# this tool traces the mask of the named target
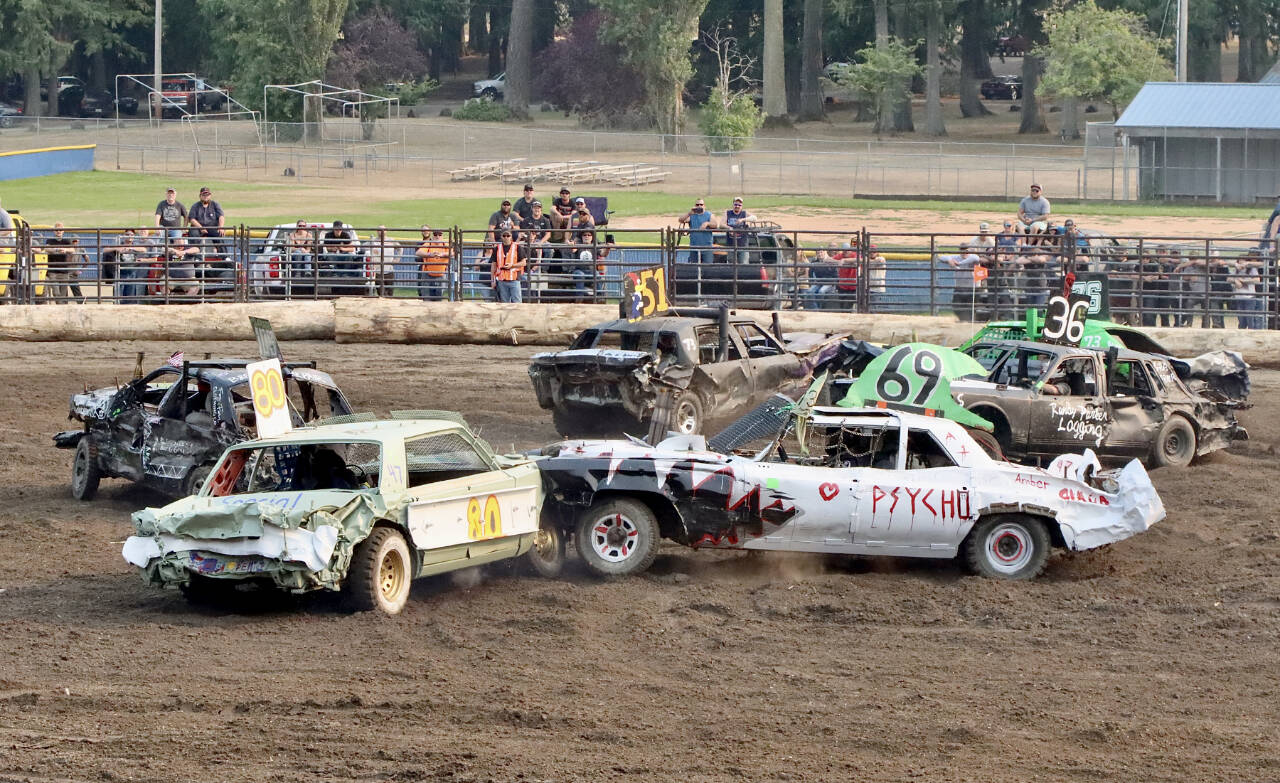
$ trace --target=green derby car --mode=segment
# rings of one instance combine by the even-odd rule
[[[237,444],[223,454],[199,493],[159,508],[147,508],[132,515],[137,533],[126,540],[122,554],[151,584],[180,587],[190,599],[205,599],[251,582],[295,593],[317,590],[342,591],[353,608],[397,614],[406,605],[411,579],[526,555],[539,573],[550,576],[560,572],[565,546],[556,528],[540,526],[543,493],[540,474],[532,459],[497,455],[454,413],[424,411],[393,413],[390,420],[349,421],[294,430],[286,434]]]

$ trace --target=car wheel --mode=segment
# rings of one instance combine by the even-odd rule
[[[367,538],[356,546],[343,590],[350,606],[359,611],[379,610],[389,615],[395,615],[401,612],[407,602],[412,576],[412,560],[407,543],[398,531],[385,527],[375,527]]]
[[[655,515],[647,505],[635,500],[624,498],[611,498],[595,504],[581,514],[575,533],[576,547],[583,560],[594,573],[607,577],[617,577],[643,572],[651,566],[657,554],[660,532]]]
[[[11,128],[14,126],[15,122],[14,118],[9,116],[0,117],[0,128]]]
[[[1188,420],[1181,416],[1173,415],[1166,420],[1158,432],[1153,448],[1152,462],[1157,467],[1184,467],[1190,464],[1196,453],[1196,437],[1194,429]]]
[[[538,575],[547,578],[554,578],[559,576],[562,570],[566,554],[564,532],[556,524],[543,524],[535,534],[532,548],[526,555],[528,563]]]
[[[482,98],[492,101],[497,99],[498,95],[497,90],[491,86],[482,90],[481,95]]]
[[[997,515],[980,519],[965,541],[965,552],[967,563],[974,572],[984,577],[1014,580],[1029,580],[1040,574],[1046,565],[1050,548],[1050,538],[1044,525],[1040,520],[1024,515]]]
[[[89,435],[84,435],[78,442],[73,459],[71,487],[72,496],[77,500],[88,501],[93,499],[99,486],[101,476],[101,472],[97,462],[97,449],[93,444]]]
[[[703,424],[703,407],[697,393],[687,389],[678,397],[673,405],[669,429],[683,435],[691,435],[701,432]]]
[[[994,435],[983,430],[979,429],[966,427],[967,432],[989,457],[998,461],[1004,461],[1005,459],[1000,443]]]
[[[184,496],[191,496],[198,495],[212,472],[212,465],[201,465],[192,469],[188,474],[184,482],[183,487]]]

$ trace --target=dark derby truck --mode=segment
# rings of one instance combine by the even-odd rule
[[[568,350],[534,355],[529,372],[540,407],[552,411],[555,428],[563,435],[645,434],[652,423],[663,392],[670,397],[668,429],[685,434],[700,433],[708,422],[728,422],[778,392],[797,393],[807,386],[817,365],[837,352],[841,338],[810,334],[786,336],[786,341],[764,330],[751,319],[732,317],[725,310],[681,310],[636,321],[619,319],[599,324],[582,332]]]
[[[220,359],[167,364],[123,385],[93,390],[71,396],[69,418],[83,423],[83,427],[54,435],[55,446],[74,450],[71,490],[75,499],[92,500],[102,478],[121,478],[142,484],[170,496],[181,497],[197,493],[212,467],[228,446],[257,436],[247,364],[252,360]],[[282,364],[290,410],[296,426],[326,417],[351,414],[348,401],[328,374],[316,369],[314,362]]]
[[[1153,466],[1186,466],[1196,457],[1227,447],[1235,440],[1249,437],[1234,415],[1244,404],[1204,396],[1181,378],[1168,357],[1113,347],[1108,352],[1039,342],[1009,340],[976,342],[963,350],[989,371],[986,380],[952,379],[951,391],[958,403],[993,424],[994,435],[1007,458],[1038,460],[1091,448],[1104,463],[1138,458]]]

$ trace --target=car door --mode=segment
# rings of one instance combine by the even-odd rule
[[[734,324],[732,328],[745,349],[753,384],[752,407],[775,393],[791,393],[807,385],[803,381],[799,359],[783,347],[775,338],[755,323]]]
[[[1153,438],[1158,423],[1162,421],[1161,404],[1157,398],[1157,386],[1160,382],[1144,362],[1135,359],[1116,361],[1109,378],[1108,400],[1113,420],[1107,443],[1107,454],[1116,457],[1132,457],[1143,458],[1150,452]]]
[[[173,382],[157,407],[156,415],[147,419],[141,456],[141,468],[146,477],[169,491],[180,491],[190,471],[201,465],[211,465],[234,439],[229,433],[222,436],[216,427],[214,414],[215,392],[207,383],[189,377],[185,382]]]
[[[744,351],[734,330],[730,329],[727,334],[728,343],[725,347],[725,361],[716,361],[720,355],[720,338],[718,325],[710,324],[696,327],[695,336],[698,346],[699,363],[695,375],[695,383],[706,398],[705,418],[714,419],[733,415],[737,411],[746,409],[754,397],[755,386],[750,366],[745,357]],[[698,383],[698,374],[706,379],[706,383]]]
[[[144,472],[144,451],[148,434],[158,415],[160,404],[172,385],[179,379],[180,371],[173,367],[163,367],[122,387],[112,399],[106,412],[108,466],[112,473],[134,480],[141,480]]]
[[[466,559],[480,559],[504,553],[515,555],[522,535],[537,531],[541,501],[541,487],[536,467],[530,462],[504,468],[469,433],[457,430],[407,439],[404,444],[406,495],[408,499],[407,521],[413,543],[422,552],[422,574],[439,572]]]
[[[1065,453],[1078,453],[1089,447],[1100,455],[1105,454],[1112,423],[1110,406],[1100,389],[1100,353],[1088,353],[1062,355],[1043,375],[1042,379],[1054,378],[1060,375],[1068,379],[1071,393],[1064,395],[1046,394],[1042,388],[1036,392],[1037,397],[1032,406],[1028,452],[1052,457]]]
[[[947,557],[954,553],[976,514],[971,502],[971,470],[958,465],[946,447],[927,430],[894,430],[899,437],[894,467],[873,467],[865,470],[859,483],[857,509],[854,519],[853,537],[858,551],[875,554]]]

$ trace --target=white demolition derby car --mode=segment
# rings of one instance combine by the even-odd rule
[[[960,424],[946,419],[891,410],[820,408],[793,420],[765,447],[751,454],[711,452],[701,436],[675,436],[653,447],[638,441],[567,441],[548,447],[538,464],[547,485],[546,503],[564,534],[573,533],[579,553],[592,570],[607,577],[639,572],[651,565],[662,536],[689,546],[951,559],[962,552],[974,572],[999,579],[1032,579],[1042,571],[1053,546],[1082,551],[1119,541],[1146,530],[1165,516],[1164,506],[1141,463],[1135,460],[1118,470],[1102,471],[1092,452],[1060,456],[1044,469],[993,460]]]

